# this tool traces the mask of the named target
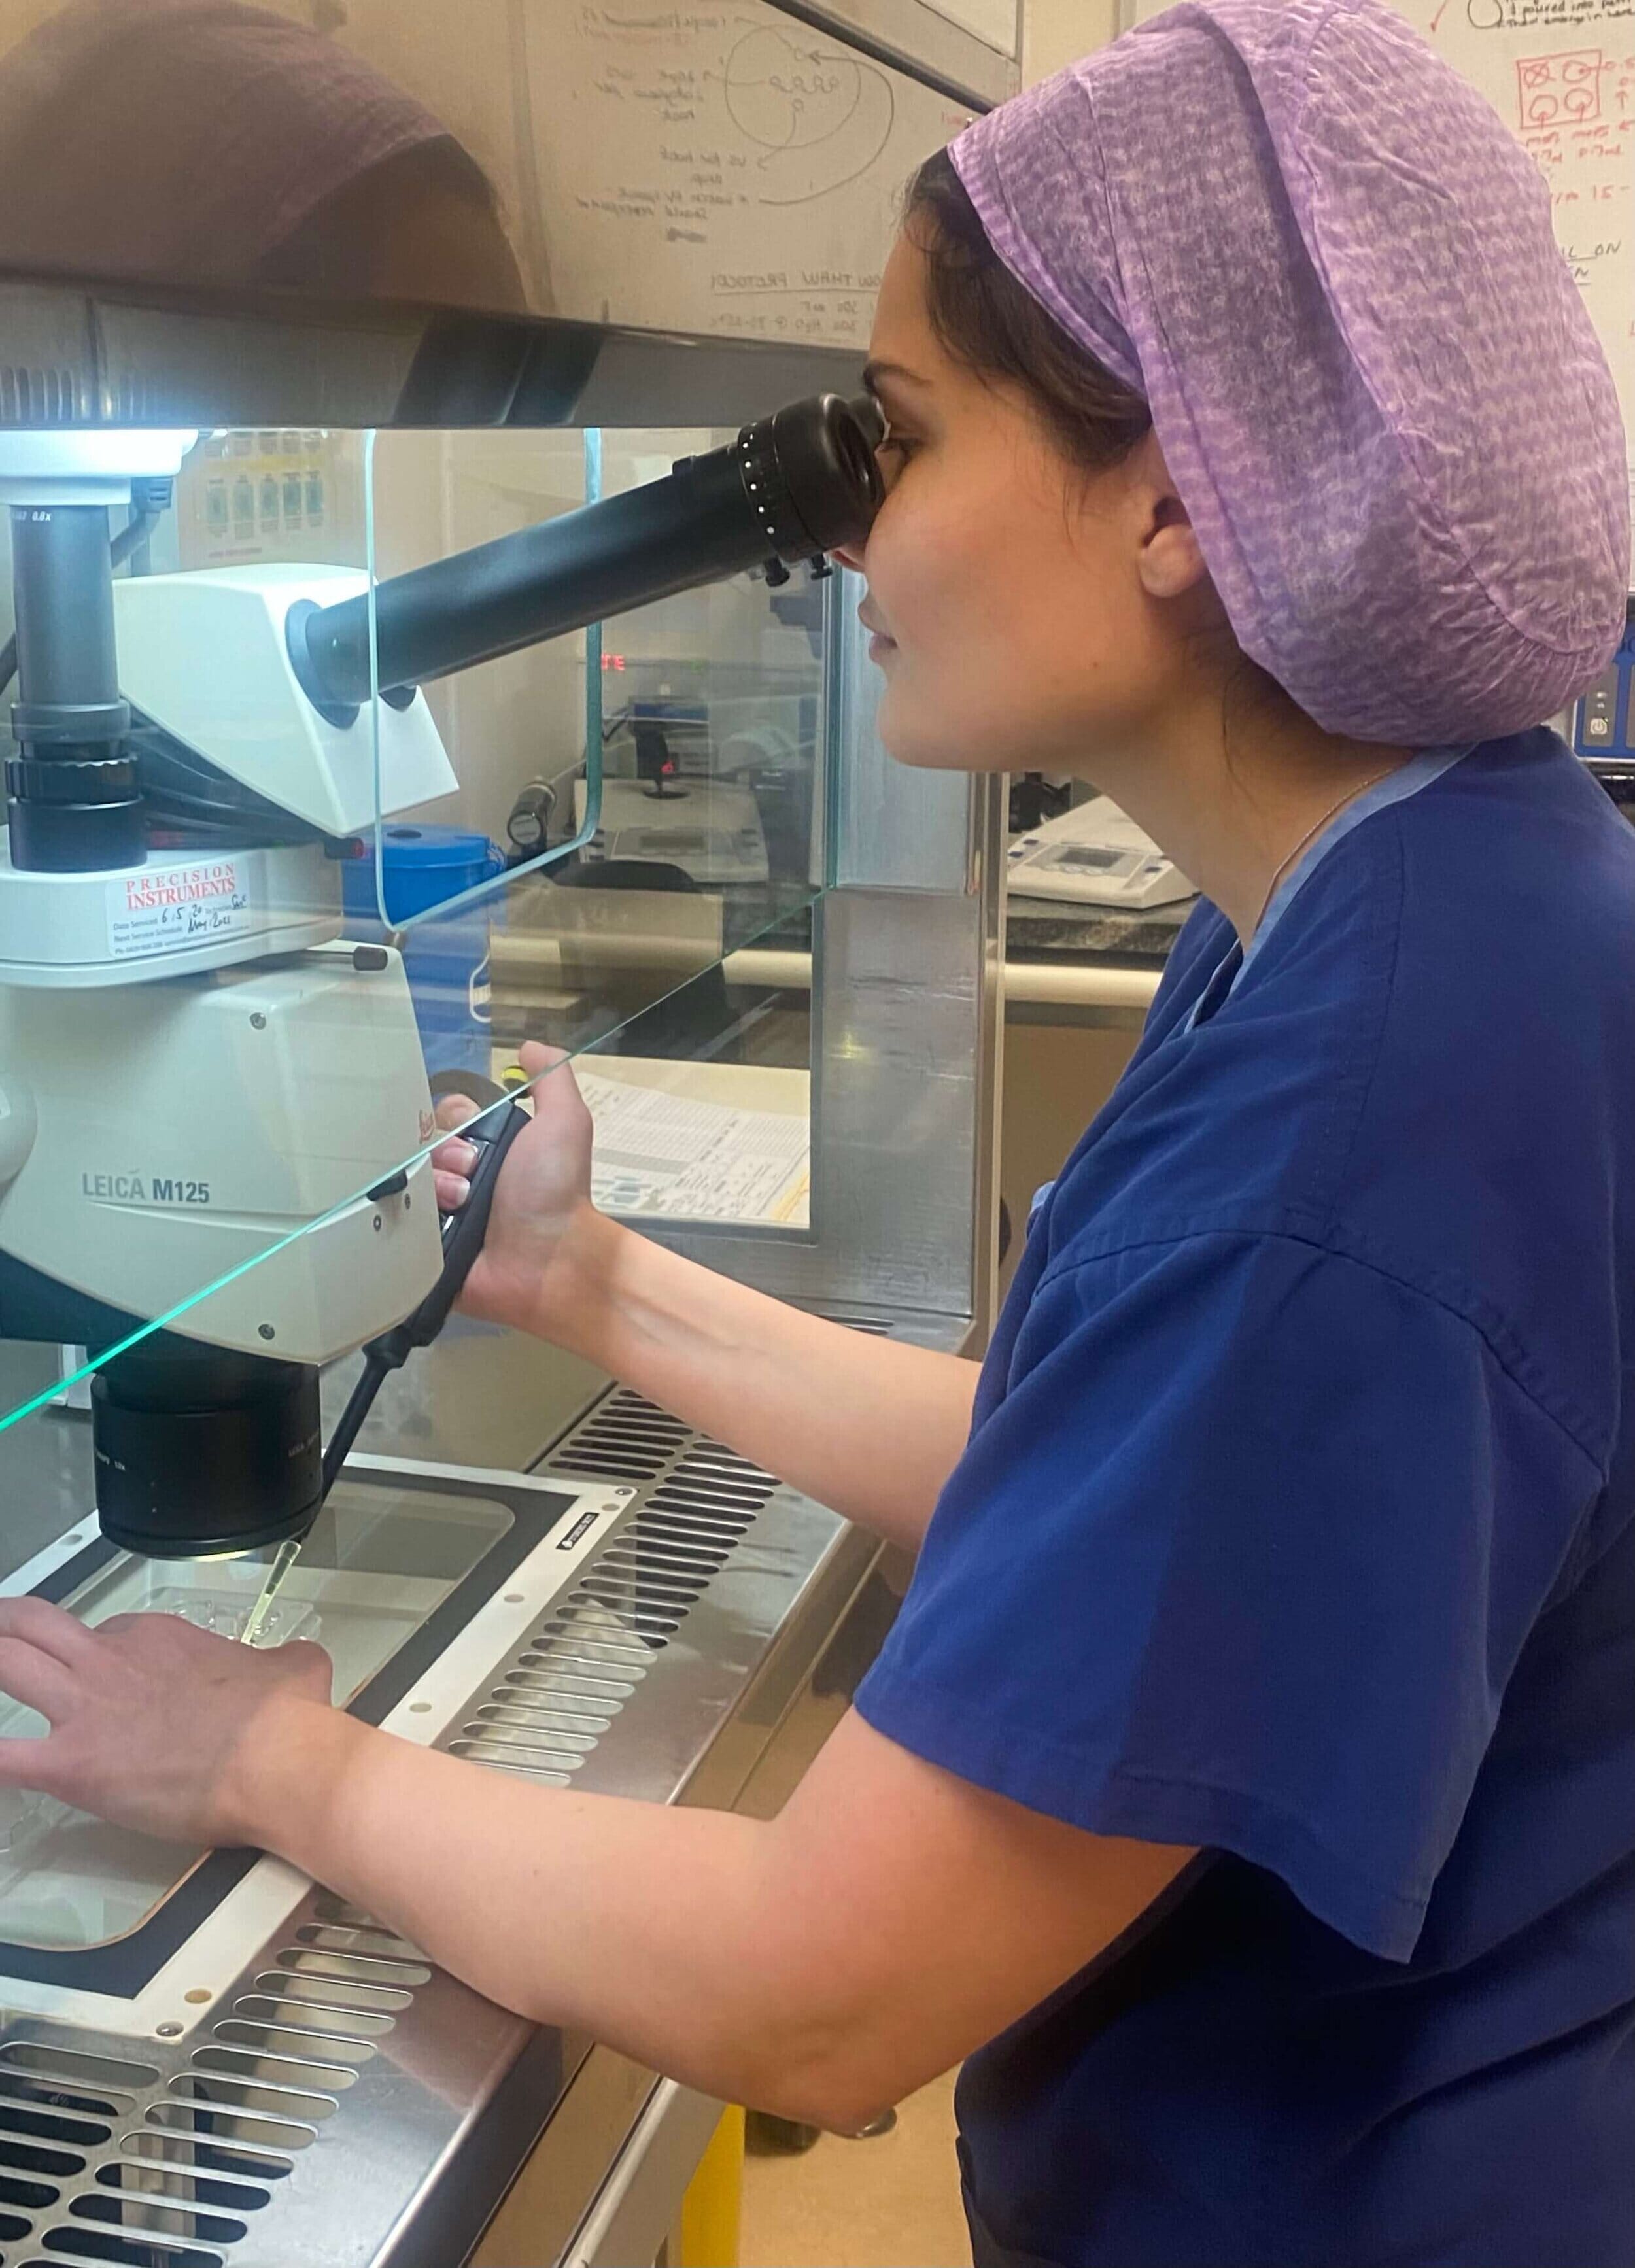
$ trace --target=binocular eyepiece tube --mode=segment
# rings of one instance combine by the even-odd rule
[[[380,583],[372,595],[379,667],[371,670],[371,602],[367,594],[324,608],[306,600],[291,610],[287,630],[293,667],[308,698],[335,725],[350,725],[377,684],[385,698],[406,703],[420,684],[740,571],[765,566],[770,575],[865,541],[884,493],[875,454],[884,427],[873,400],[828,395],[801,401],[745,428],[730,446],[679,462],[667,476]]]

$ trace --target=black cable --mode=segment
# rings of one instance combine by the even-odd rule
[[[137,512],[124,529],[113,538],[110,547],[111,564],[115,571],[128,561],[134,552],[142,548],[156,530],[162,514],[151,507]]]
[[[364,1370],[356,1382],[322,1455],[321,1502],[326,1501],[384,1381],[394,1366],[369,1348],[365,1348]]]

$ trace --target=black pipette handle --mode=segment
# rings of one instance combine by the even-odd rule
[[[437,1283],[412,1315],[365,1348],[366,1355],[378,1353],[389,1368],[399,1367],[412,1350],[430,1344],[442,1329],[483,1245],[500,1171],[512,1143],[529,1122],[530,1114],[513,1098],[501,1110],[497,1107],[459,1130],[460,1138],[479,1152],[468,1178],[469,1193],[464,1204],[443,1221],[443,1266]]]
[[[511,1145],[529,1120],[529,1114],[514,1099],[460,1130],[460,1137],[479,1152],[469,1178],[469,1193],[464,1205],[442,1221],[443,1263],[437,1283],[409,1317],[364,1347],[365,1366],[338,1421],[322,1458],[322,1498],[326,1499],[386,1377],[403,1365],[411,1351],[430,1344],[442,1329],[483,1245],[499,1173]]]

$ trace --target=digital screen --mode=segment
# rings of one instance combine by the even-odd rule
[[[1080,872],[1105,873],[1124,865],[1130,858],[1129,851],[1100,846],[1066,844],[1059,846],[1048,862],[1054,866]]]

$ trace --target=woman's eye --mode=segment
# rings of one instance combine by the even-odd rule
[[[901,468],[914,454],[918,446],[915,441],[902,435],[888,433],[880,443],[876,453],[888,474]]]

